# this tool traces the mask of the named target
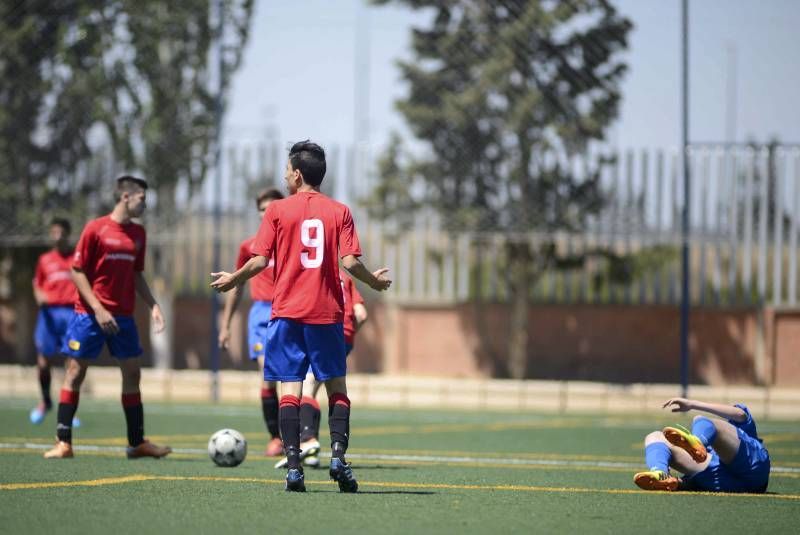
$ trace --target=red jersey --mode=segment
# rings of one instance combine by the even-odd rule
[[[287,318],[310,324],[327,324],[343,322],[343,298],[338,263],[339,258],[350,255],[361,256],[361,250],[350,210],[345,206],[318,192],[299,192],[285,199],[272,201],[268,206],[252,247],[252,253],[274,259],[275,265],[275,289],[272,307],[272,318]]]
[[[270,258],[267,267],[261,272],[250,280],[250,287],[251,299],[254,301],[272,301],[274,290],[274,259]],[[241,243],[236,265],[237,270],[241,268],[252,257],[251,248],[256,236],[252,236]]]
[[[77,289],[71,277],[71,262],[72,252],[63,254],[56,248],[41,255],[37,261],[33,283],[35,288],[44,293],[46,305],[53,306],[59,306],[72,305],[77,298]]]
[[[340,270],[340,278],[344,302],[344,320],[343,325],[346,344],[353,345],[356,331],[356,319],[354,309],[355,304],[364,304],[363,298],[357,288],[352,279],[344,270]]]
[[[146,235],[144,227],[136,223],[120,224],[114,221],[108,215],[91,221],[84,227],[74,254],[73,267],[82,270],[87,277],[95,295],[101,303],[111,314],[129,316],[133,314],[135,302],[135,273],[144,270]],[[88,304],[80,296],[75,302],[75,311],[81,313],[94,313]]]

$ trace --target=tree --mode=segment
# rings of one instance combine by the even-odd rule
[[[98,183],[75,184],[75,170],[97,158],[98,146],[109,145],[113,156],[112,169],[97,169],[97,180],[109,180],[103,174],[124,169],[141,171],[152,182],[161,208],[171,209],[176,183],[184,180],[192,189],[201,183],[212,158],[216,127],[216,87],[210,88],[211,72],[209,54],[215,44],[224,43],[223,94],[240,63],[249,32],[254,0],[222,0],[226,24],[222,31],[215,24],[212,0],[166,2],[151,0],[60,0],[49,2],[20,2],[5,4],[0,13],[0,134],[0,177],[5,185],[0,207],[17,232],[40,232],[43,208],[66,210],[84,202],[88,191],[97,189]]]
[[[533,283],[547,269],[562,263],[573,265],[576,259],[561,258],[552,240],[532,249],[529,232],[577,231],[585,226],[587,218],[601,209],[604,199],[599,176],[608,159],[587,154],[591,142],[602,140],[609,123],[616,117],[621,96],[619,84],[627,68],[621,58],[632,24],[605,0],[575,0],[567,2],[540,0],[394,0],[416,9],[429,9],[433,15],[430,27],[413,29],[413,60],[398,62],[410,93],[396,104],[415,137],[423,142],[425,153],[409,156],[406,165],[384,165],[383,183],[395,181],[404,172],[407,184],[421,184],[426,204],[441,214],[446,228],[505,232],[508,237],[506,249],[508,277],[513,298],[509,337],[509,374],[521,378],[527,374],[528,304]],[[568,163],[575,155],[583,155],[585,169],[579,173]],[[396,144],[389,149],[396,155],[403,151]],[[373,0],[377,4],[387,4],[392,0]]]

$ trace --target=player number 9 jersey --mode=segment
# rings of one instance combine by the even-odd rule
[[[318,192],[299,192],[285,199],[274,201],[269,204],[251,249],[252,253],[274,259],[275,268],[275,292],[273,300],[272,317],[293,319],[307,324],[321,324],[340,323],[344,320],[341,284],[339,277],[338,258],[350,255],[361,256],[361,251],[351,213],[347,207]]]

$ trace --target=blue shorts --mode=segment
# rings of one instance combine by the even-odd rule
[[[721,463],[717,454],[712,448],[708,448],[712,458],[706,469],[688,478],[690,484],[700,490],[718,492],[735,492],[762,493],[766,491],[768,483],[770,468],[770,459],[768,451],[761,442],[747,434],[741,429],[737,429],[740,441],[740,445],[736,455],[730,464]]]
[[[268,381],[298,382],[304,380],[310,367],[317,380],[322,381],[346,375],[346,358],[343,328],[342,323],[330,324],[306,324],[286,318],[277,318],[270,321],[267,328],[266,344],[268,349],[264,367],[264,379]]]
[[[260,357],[264,357],[267,327],[270,320],[272,307],[271,302],[265,301],[254,301],[251,307],[248,318],[248,343],[250,360],[256,360]]]
[[[351,344],[349,344],[345,343],[345,355],[348,356],[351,352],[354,346]]]
[[[34,335],[34,341],[38,353],[46,357],[54,356],[59,354],[64,344],[68,326],[74,313],[74,307],[70,305],[66,306],[42,306],[39,310]]]
[[[71,357],[93,359],[97,358],[102,350],[104,343],[108,345],[111,355],[119,359],[131,358],[140,356],[143,351],[140,345],[139,337],[136,325],[132,316],[114,316],[119,328],[119,333],[109,336],[104,333],[97,322],[94,315],[83,313],[75,313],[72,318],[67,331],[62,353]]]

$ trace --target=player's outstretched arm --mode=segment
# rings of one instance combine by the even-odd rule
[[[377,291],[383,291],[388,289],[391,285],[392,281],[385,274],[390,270],[387,268],[382,268],[371,273],[355,255],[348,255],[342,258],[342,265],[351,275],[368,285],[373,289]]]
[[[80,295],[89,306],[95,314],[95,318],[103,332],[110,335],[118,334],[119,330],[118,326],[112,314],[106,310],[94,293],[87,277],[82,270],[73,267],[71,273],[73,281]]]
[[[690,410],[697,410],[710,413],[720,417],[738,422],[744,422],[748,419],[745,411],[738,407],[730,405],[711,403],[695,400],[683,398],[671,398],[664,403],[662,408],[670,408],[672,412],[686,412]]]
[[[151,310],[151,314],[152,324],[155,332],[158,333],[163,331],[165,327],[165,321],[162,313],[160,307],[153,296],[148,284],[142,272],[136,272],[135,277],[135,286],[136,292],[145,302]]]
[[[223,349],[227,349],[230,338],[230,326],[234,312],[236,309],[240,301],[243,294],[243,286],[235,286],[231,292],[227,294],[224,306],[222,319],[219,331],[218,340],[218,346]]]
[[[211,283],[211,287],[220,292],[226,292],[242,284],[265,269],[268,264],[268,260],[266,256],[256,255],[251,258],[238,270],[233,273],[221,272],[211,273],[211,277],[214,279]]]

